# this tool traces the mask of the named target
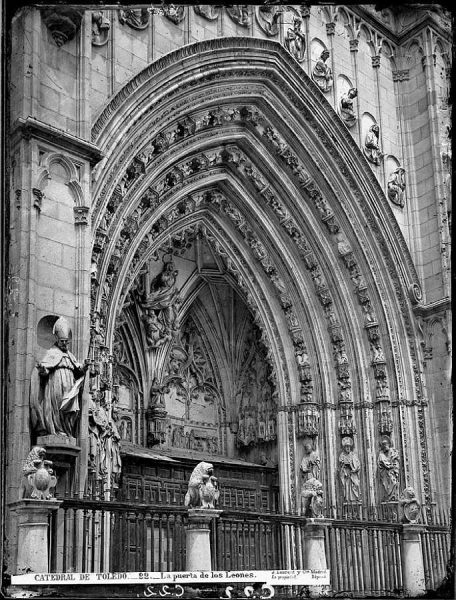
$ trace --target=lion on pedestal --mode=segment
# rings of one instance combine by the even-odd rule
[[[218,487],[218,483],[217,479],[213,474],[213,464],[205,462],[200,462],[194,469],[190,477],[188,488],[184,503],[186,507],[193,508],[214,508],[220,494]]]

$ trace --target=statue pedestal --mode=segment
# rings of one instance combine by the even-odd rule
[[[18,521],[18,550],[16,564],[16,573],[21,574],[29,572],[45,573],[49,572],[48,539],[48,528],[49,530],[48,518],[51,512],[58,509],[62,501],[54,500],[45,500],[23,499],[16,502],[10,503],[9,507],[16,512]]]
[[[332,521],[322,518],[307,518],[304,530],[304,569],[311,570],[327,570],[327,565],[325,546],[325,531]],[[321,597],[324,586],[309,586],[310,597]]]
[[[402,537],[402,555],[403,577],[404,587],[408,596],[415,597],[422,595],[426,592],[422,547],[420,533],[424,531],[424,526],[416,524],[403,524]]]
[[[208,571],[212,570],[211,550],[210,541],[210,529],[209,525],[212,520],[219,517],[222,511],[221,510],[201,508],[190,508],[188,511],[188,523],[186,527],[186,570],[193,571],[201,570]]]
[[[37,445],[45,448],[48,455],[62,455],[70,457],[76,457],[80,452],[80,447],[78,446],[74,437],[59,435],[48,435],[44,436],[37,437]]]

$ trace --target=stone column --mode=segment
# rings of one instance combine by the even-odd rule
[[[304,569],[309,570],[327,570],[327,563],[325,547],[325,533],[328,526],[330,526],[331,520],[320,518],[307,518],[304,530]],[[310,597],[321,597],[324,586],[309,586]]]
[[[59,508],[61,501],[55,500],[45,500],[23,499],[9,504],[10,509],[15,511],[17,515],[18,525],[18,546],[15,573],[20,574],[30,572],[41,573],[45,573],[49,572],[48,540],[48,532],[49,528],[48,519],[51,513]]]
[[[212,570],[212,562],[210,540],[210,530],[209,525],[212,519],[220,517],[221,510],[201,508],[190,508],[188,511],[188,523],[186,529],[186,570],[193,571],[201,570],[208,571]]]
[[[412,524],[403,524],[402,537],[402,555],[403,581],[404,587],[408,596],[414,597],[422,595],[426,591],[424,571],[424,567],[422,547],[420,534],[425,530],[424,525]]]

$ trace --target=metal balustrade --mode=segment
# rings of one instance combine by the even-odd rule
[[[81,498],[66,499],[50,519],[50,572],[69,572],[186,571],[186,546],[185,527],[187,520],[187,511],[183,506],[155,504],[137,504]],[[404,595],[402,570],[401,537],[402,524],[397,521],[397,513],[388,510],[382,514],[390,520],[365,520],[366,515],[359,508],[355,510],[346,509],[344,514],[353,518],[333,519],[326,531],[325,543],[330,577],[330,587],[333,593],[348,593],[353,597],[371,595],[399,597]],[[217,570],[239,570],[302,569],[306,567],[305,546],[305,518],[291,514],[224,510],[218,519],[214,519],[211,529],[213,568]],[[449,532],[445,526],[427,526],[421,535],[427,590],[437,589],[444,577],[448,560]],[[378,517],[380,509],[373,512]]]

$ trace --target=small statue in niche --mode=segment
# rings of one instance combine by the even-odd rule
[[[421,505],[416,497],[416,493],[412,487],[408,487],[403,490],[399,499],[399,503],[402,509],[402,522],[409,523],[417,523],[420,516],[421,509]]]
[[[242,26],[247,27],[249,26],[251,22],[249,12],[248,5],[225,5],[226,9],[231,18],[237,23]]]
[[[304,482],[301,489],[301,515],[310,518],[321,518],[323,515],[323,486],[321,482],[315,478],[312,478],[305,481]]]
[[[388,197],[392,203],[402,208],[404,207],[404,191],[406,186],[404,178],[405,169],[401,167],[397,167],[390,175],[388,179],[387,187],[387,191]]]
[[[61,317],[54,323],[53,332],[58,341],[48,350],[42,360],[38,362],[31,378],[31,394],[30,403],[32,428],[37,435],[58,435],[76,437],[80,410],[80,394],[88,365],[81,365],[68,349],[70,330],[69,324],[65,318]],[[36,372],[39,376],[38,382]]]
[[[384,436],[380,442],[380,450],[377,461],[378,473],[379,479],[383,493],[383,500],[390,501],[397,500],[398,496],[399,476],[399,456],[397,451],[392,445],[390,438],[388,436]]]
[[[194,469],[190,477],[188,488],[184,501],[184,505],[189,508],[214,508],[220,495],[217,478],[213,474],[213,464],[205,462],[200,462]]]
[[[353,440],[349,437],[345,437],[341,439],[342,451],[339,457],[339,477],[341,482],[344,501],[349,503],[358,502],[360,499],[360,483],[359,474],[361,465],[358,457],[353,450]]]
[[[104,448],[102,442],[103,435],[108,425],[108,418],[106,412],[102,403],[98,404],[90,397],[88,407],[88,431],[89,435],[88,442],[88,463],[89,471],[95,475],[98,480],[103,479],[102,465],[104,462]]]
[[[290,53],[298,62],[302,62],[304,59],[306,47],[306,39],[305,35],[302,31],[302,21],[299,17],[294,17],[293,24],[293,28],[289,27],[287,30],[285,41],[285,45]]]
[[[326,93],[332,88],[333,84],[333,77],[331,68],[325,64],[330,55],[330,53],[326,48],[321,54],[316,64],[313,69],[312,74],[312,78],[322,92]]]
[[[97,46],[101,46],[107,42],[110,26],[110,20],[104,15],[102,11],[92,11],[92,44]]]
[[[120,454],[120,437],[117,426],[118,416],[117,408],[113,405],[112,412],[112,417],[109,421],[102,435],[102,441],[104,448],[104,463],[102,466],[103,473],[110,473],[110,487],[115,490],[118,486],[122,464]]]
[[[357,120],[353,107],[353,100],[357,97],[358,93],[357,88],[351,87],[340,99],[340,116],[346,126],[350,128],[353,127]]]
[[[379,142],[379,127],[375,122],[369,129],[366,136],[363,150],[366,157],[369,161],[376,165],[380,165],[383,154],[380,149]]]
[[[121,9],[119,12],[119,21],[122,25],[126,23],[126,24],[135,29],[139,30],[144,29],[148,26],[149,22],[149,10],[146,8],[139,9]]]
[[[56,486],[57,481],[52,468],[52,461],[45,460],[46,450],[38,445],[32,448],[24,462],[22,471],[24,478],[21,488],[22,493],[20,497],[44,500],[54,499],[50,490]]]
[[[304,455],[300,466],[303,482],[313,478],[318,480],[320,476],[320,458],[318,453],[313,447],[313,440],[309,437],[305,437],[303,443],[304,451]]]

